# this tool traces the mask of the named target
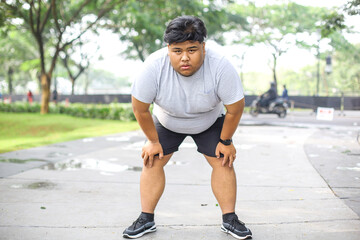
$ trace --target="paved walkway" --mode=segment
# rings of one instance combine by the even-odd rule
[[[12,159],[7,162],[0,162],[0,240],[49,239],[121,239],[122,232],[138,215],[140,210],[139,193],[139,179],[142,163],[139,157],[144,138],[140,131],[80,140],[9,153],[0,155],[1,159]],[[327,184],[310,163],[304,151],[304,143],[314,133],[315,129],[307,128],[272,126],[248,126],[239,126],[234,138],[238,151],[236,165],[238,187],[237,212],[240,218],[253,231],[253,239],[270,240],[316,239],[327,240],[335,239],[360,240],[360,218],[342,200],[335,196]],[[219,240],[234,239],[220,231],[221,217],[220,209],[211,191],[210,182],[211,168],[197,151],[191,139],[186,139],[180,150],[166,167],[167,185],[163,196],[159,203],[156,213],[157,233],[146,235],[142,239],[166,240],[171,239],[215,239]]]

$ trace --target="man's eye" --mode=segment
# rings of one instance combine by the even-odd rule
[[[180,54],[182,52],[180,50],[176,50],[174,51],[176,54]]]
[[[193,53],[197,50],[192,49],[188,51],[190,52],[188,53]]]

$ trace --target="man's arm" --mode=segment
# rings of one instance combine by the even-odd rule
[[[160,159],[163,157],[163,150],[161,145],[159,141],[158,135],[152,118],[151,114],[149,110],[150,104],[141,102],[132,96],[132,105],[134,114],[141,128],[146,136],[148,140],[142,150],[142,157],[144,161],[144,166],[152,167],[155,155],[158,154]]]
[[[243,112],[245,104],[245,100],[243,97],[243,99],[235,103],[229,105],[225,105],[225,106],[227,110],[224,121],[223,126],[220,137],[223,140],[227,139],[231,139],[237,128]],[[216,155],[219,159],[221,153],[224,155],[222,163],[224,167],[228,161],[229,163],[229,167],[232,167],[233,161],[235,160],[236,156],[236,150],[233,144],[231,142],[231,144],[227,146],[219,142],[216,149]]]

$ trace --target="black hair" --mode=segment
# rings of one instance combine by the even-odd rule
[[[207,31],[204,22],[200,19],[196,17],[192,16],[181,16],[172,20],[168,25],[165,31],[164,36],[164,41],[169,44],[175,43],[179,43],[187,41],[197,41],[201,43],[203,42],[207,35]]]

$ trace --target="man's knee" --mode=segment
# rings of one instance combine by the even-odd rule
[[[229,167],[229,164],[225,164],[225,166],[222,166],[223,158],[221,157],[222,158],[211,157],[204,155],[210,165],[213,169],[214,170],[218,169],[220,170],[224,170],[228,172],[229,171],[233,171],[233,167]]]
[[[152,168],[156,169],[154,168],[162,168],[167,164],[170,159],[172,155],[173,154],[169,154],[164,156],[160,159],[159,156],[155,156],[153,162],[152,167],[149,167],[149,165],[144,165],[144,168],[150,169]]]

